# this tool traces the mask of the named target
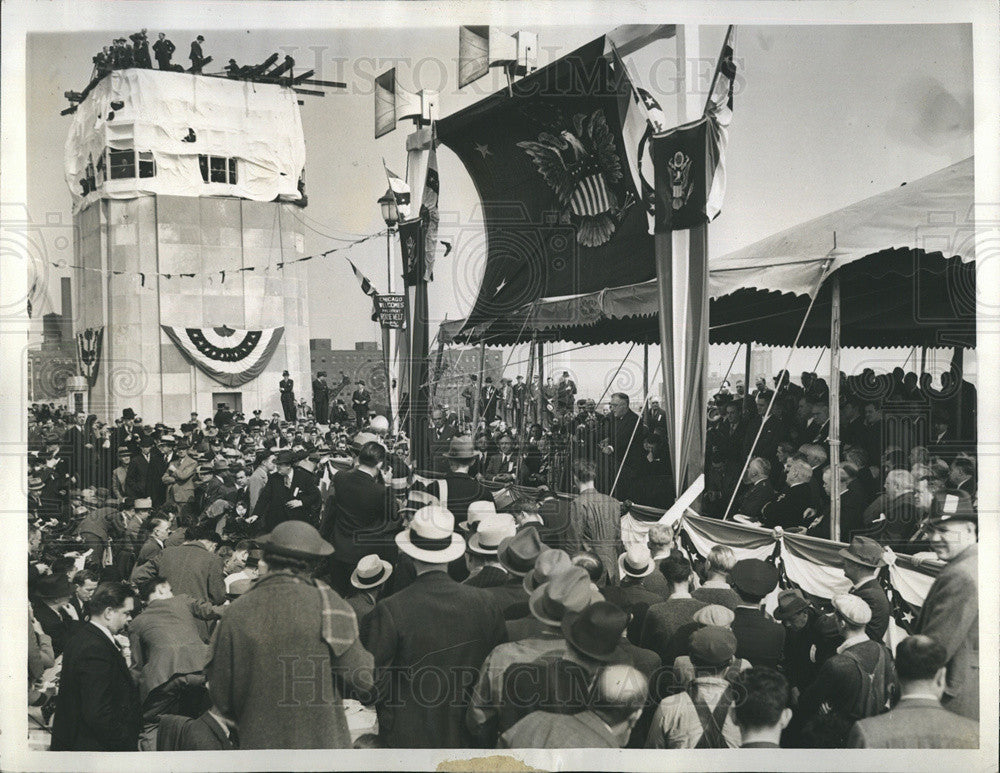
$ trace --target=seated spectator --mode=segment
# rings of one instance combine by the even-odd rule
[[[775,670],[766,668],[754,668],[742,674],[737,684],[742,698],[736,705],[735,711],[736,721],[742,736],[741,748],[779,748],[782,731],[789,723],[792,717],[789,686],[785,677]]]
[[[903,640],[897,647],[895,664],[900,683],[900,699],[896,707],[884,714],[858,720],[851,729],[847,745],[851,748],[979,748],[979,723],[946,710],[940,703],[946,687],[947,655],[945,648],[929,637],[916,634]]]
[[[749,462],[745,476],[745,488],[738,497],[733,511],[755,522],[760,521],[763,507],[777,496],[770,480],[771,466],[767,460],[756,456]]]
[[[705,580],[701,586],[692,591],[692,597],[708,604],[719,604],[733,610],[740,604],[740,597],[732,588],[728,581],[728,576],[736,562],[735,554],[730,547],[722,545],[716,545],[709,552],[704,565],[704,572]]]
[[[785,529],[802,528],[807,527],[806,512],[814,507],[815,500],[811,487],[813,476],[813,470],[805,460],[793,457],[786,463],[786,490],[778,495],[775,499],[764,505],[761,511],[761,525],[770,528],[780,526]]]

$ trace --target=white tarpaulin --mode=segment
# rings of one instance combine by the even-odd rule
[[[780,232],[711,262],[709,284],[710,297],[716,298],[743,288],[753,288],[802,295],[815,293],[827,258],[832,257],[831,272],[852,261],[892,248],[917,248],[930,252],[942,252],[948,257],[957,256],[966,261],[975,260],[975,239],[971,238],[973,225],[974,179],[974,159],[970,157],[934,173]],[[963,224],[969,233],[961,239]]]
[[[77,209],[94,197],[131,198],[144,194],[166,194],[188,196],[227,195],[260,201],[299,200],[298,182],[305,166],[305,145],[296,94],[289,87],[174,72],[133,68],[113,71],[101,80],[76,110],[65,146],[65,175]],[[137,152],[130,175],[110,180],[111,169],[124,160],[107,155],[106,150]],[[85,196],[81,181],[90,177],[96,190]],[[205,161],[213,165],[207,182],[202,178]]]

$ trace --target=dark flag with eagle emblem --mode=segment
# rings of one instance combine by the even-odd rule
[[[655,275],[652,238],[647,231],[646,215],[629,170],[622,135],[622,98],[630,93],[625,73],[613,67],[604,54],[605,38],[599,38],[469,107],[436,123],[437,137],[458,155],[475,183],[481,199],[486,235],[486,265],[476,301],[466,326],[497,319],[538,298],[582,293],[651,279]],[[459,239],[454,249],[483,251],[478,234]]]

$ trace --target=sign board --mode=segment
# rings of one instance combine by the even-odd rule
[[[379,294],[377,297],[380,324],[383,328],[400,329],[405,328],[405,296],[401,294]]]

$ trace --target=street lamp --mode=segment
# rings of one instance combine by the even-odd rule
[[[395,350],[396,339],[395,330],[383,328],[383,339],[384,359],[386,374],[386,392],[390,425],[392,429],[397,429],[398,411],[394,410],[393,399],[393,386],[394,382],[398,383],[396,376],[398,369],[398,363]],[[387,293],[393,294],[393,261],[392,246],[393,234],[399,221],[399,212],[395,195],[390,188],[378,201],[383,219],[387,226],[386,241],[387,253]]]

